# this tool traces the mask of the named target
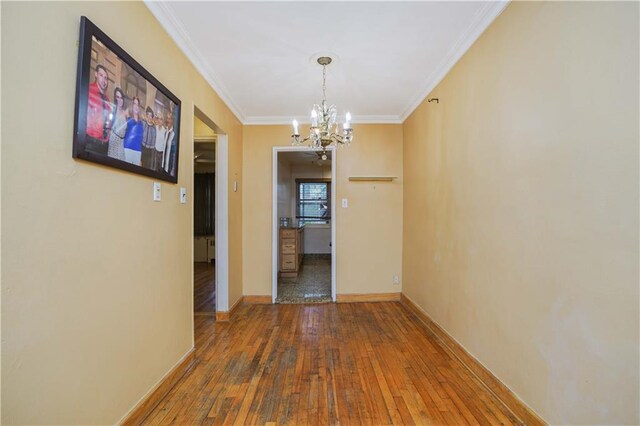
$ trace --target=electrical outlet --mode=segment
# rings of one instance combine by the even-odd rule
[[[394,275],[393,278],[393,285],[398,285],[400,284],[400,280],[398,275]]]

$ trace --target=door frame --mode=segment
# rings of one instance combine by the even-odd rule
[[[279,269],[278,265],[279,221],[277,210],[278,204],[277,200],[278,178],[278,154],[285,152],[316,152],[312,148],[304,146],[278,146],[273,148],[272,167],[272,274],[272,303],[276,304],[277,292],[278,273]],[[331,297],[333,302],[336,302],[336,228],[336,176],[337,150],[333,147],[328,147],[327,150],[332,152],[331,170]]]
[[[226,134],[221,133],[217,135],[216,153],[215,186],[216,190],[215,199],[215,253],[216,251],[215,268],[216,306],[216,312],[229,312],[229,293],[228,289],[229,275],[229,259],[228,216],[228,138]]]

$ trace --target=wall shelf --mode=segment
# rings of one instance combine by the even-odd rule
[[[394,176],[361,176],[355,177],[357,176],[350,176],[352,177],[348,177],[349,181],[360,182],[374,181],[379,182],[390,182],[398,178]]]

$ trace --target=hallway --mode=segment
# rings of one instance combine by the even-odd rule
[[[299,305],[242,305],[229,323],[215,322],[212,317],[196,316],[196,364],[155,408],[143,423],[148,425],[169,424],[326,424],[517,424],[518,420],[456,359],[451,356],[399,302],[375,303]]]

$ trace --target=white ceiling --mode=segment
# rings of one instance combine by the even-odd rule
[[[147,6],[204,77],[244,124],[275,124],[290,123],[293,118],[305,123],[313,104],[321,101],[322,67],[314,62],[319,53],[338,55],[327,69],[327,100],[337,106],[340,115],[350,110],[355,123],[398,123],[403,121],[438,83],[461,56],[506,6],[506,1],[451,2],[230,2],[154,1],[146,0]]]

